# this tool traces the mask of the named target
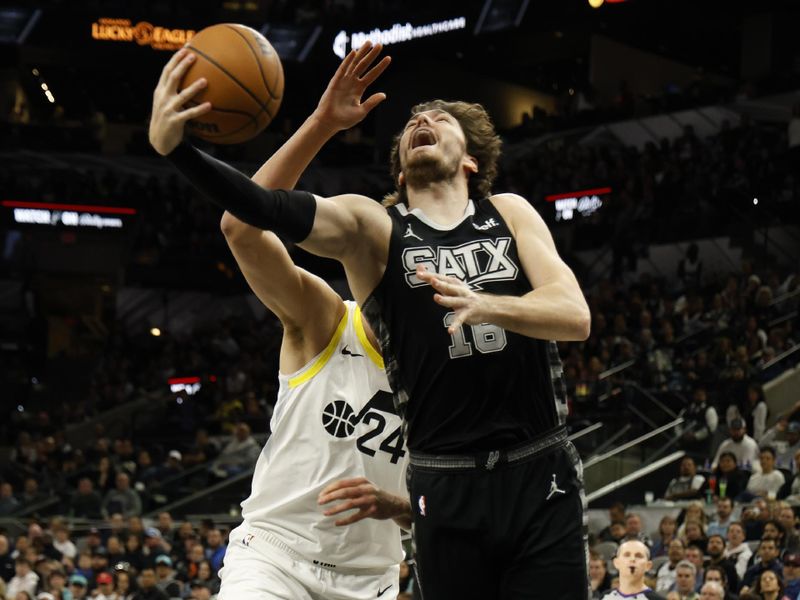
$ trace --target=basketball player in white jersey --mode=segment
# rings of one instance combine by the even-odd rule
[[[257,461],[250,497],[242,503],[243,523],[231,532],[221,576],[220,600],[359,599],[397,596],[399,564],[403,558],[399,523],[410,529],[410,507],[405,492],[406,449],[377,342],[354,302],[346,302],[323,280],[295,266],[282,242],[273,233],[250,227],[226,212],[220,226],[243,274],[258,297],[281,320],[284,330],[280,354],[279,393],[271,423],[272,434]],[[388,57],[371,67],[381,50],[367,47],[359,53],[351,53],[339,67],[314,113],[300,129],[320,127],[346,129],[361,121],[385,96],[377,93],[361,103],[362,92],[388,67]],[[301,151],[290,140],[252,178],[263,186],[292,188],[302,174],[293,155]],[[188,64],[178,53],[165,68],[160,89],[173,93]],[[359,510],[337,519],[338,514]],[[172,108],[177,113],[182,102]]]

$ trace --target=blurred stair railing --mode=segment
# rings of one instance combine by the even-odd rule
[[[795,289],[773,299],[769,306],[775,306],[784,302],[799,295],[800,295],[800,286]]]
[[[254,471],[254,467],[250,467],[242,472],[227,478],[215,484],[203,488],[194,493],[185,496],[146,514],[145,517],[155,517],[161,512],[172,512],[188,504],[195,502],[203,497],[210,496],[228,487],[244,481],[249,481],[252,476]],[[243,496],[240,501],[245,499]]]
[[[636,481],[641,478],[681,459],[686,453],[681,450],[657,460],[602,487],[587,494],[586,498],[587,502],[591,502]]]
[[[585,461],[583,465],[585,469],[601,463],[612,457],[637,446],[653,438],[662,433],[673,429],[684,422],[684,418],[680,417],[666,424],[651,431],[602,454],[594,456]]]
[[[780,363],[786,359],[795,355],[798,350],[800,350],[800,343],[799,343],[778,355],[774,358],[768,362],[764,364],[761,368],[762,371],[765,371],[774,366]]]

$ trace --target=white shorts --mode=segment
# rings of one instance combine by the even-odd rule
[[[279,540],[269,540],[269,535],[262,531],[254,531],[243,524],[231,531],[222,569],[218,572],[222,583],[217,600],[374,600],[379,597],[385,600],[394,600],[399,592],[399,565],[393,566],[382,572],[377,570],[341,572],[313,564],[282,545]]]

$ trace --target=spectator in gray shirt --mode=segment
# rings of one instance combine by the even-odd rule
[[[254,465],[261,451],[261,447],[256,440],[252,437],[250,427],[245,423],[241,422],[236,425],[233,439],[225,446],[211,467],[212,473],[219,477],[231,476],[244,471]]]
[[[142,515],[142,505],[141,500],[137,492],[130,487],[130,478],[126,473],[122,472],[117,474],[116,479],[116,487],[108,492],[105,497],[103,503],[103,513],[106,517],[113,513],[119,513],[126,517]]]

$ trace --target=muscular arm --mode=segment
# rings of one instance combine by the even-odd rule
[[[304,247],[313,253],[338,259],[357,273],[353,288],[360,290],[362,298],[370,291],[382,272],[382,266],[374,261],[362,268],[358,260],[366,256],[380,256],[390,227],[389,218],[378,204],[361,196],[343,196],[332,199],[323,199],[309,194],[261,187],[236,170],[182,141],[185,122],[212,109],[209,102],[187,109],[183,106],[207,84],[202,78],[179,93],[178,86],[195,55],[183,48],[166,64],[154,93],[149,139],[156,151],[170,159],[195,187],[241,222],[262,230],[271,230],[293,241],[304,241]],[[373,65],[381,50],[380,45],[366,44],[345,58],[327,88],[314,115],[274,158],[266,163],[255,176],[257,183],[272,188],[278,186],[292,187],[317,151],[336,132],[354,125],[386,97],[383,93],[374,94],[362,102],[362,92],[389,66],[388,56]],[[254,240],[255,233],[241,230],[239,224],[229,219],[222,225],[230,234]]]
[[[436,291],[435,301],[456,311],[456,317],[449,329],[452,333],[464,323],[473,324],[490,323],[532,338],[560,341],[584,340],[588,337],[590,328],[590,313],[581,290],[572,271],[560,258],[548,228],[536,211],[521,197],[512,194],[494,195],[492,201],[509,226],[516,241],[522,267],[534,290],[522,296],[504,296],[473,292],[458,280],[430,273],[417,273],[418,277],[431,283]]]

